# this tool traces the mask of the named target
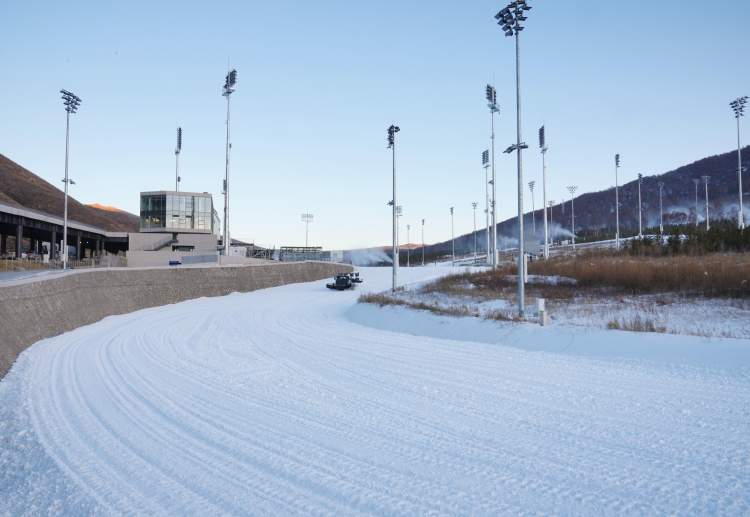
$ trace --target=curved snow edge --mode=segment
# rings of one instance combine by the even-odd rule
[[[559,325],[544,327],[532,324],[490,321],[473,317],[459,317],[435,315],[428,312],[401,307],[387,306],[383,307],[359,302],[346,311],[345,316],[351,322],[374,328],[405,334],[461,341],[467,341],[511,347],[526,350],[587,357],[598,359],[633,360],[656,363],[728,370],[741,370],[750,375],[750,339],[713,338],[653,333],[639,333]]]

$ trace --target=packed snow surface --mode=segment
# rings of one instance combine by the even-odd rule
[[[503,513],[574,514],[748,514],[750,507],[750,341],[684,338],[690,349],[689,361],[682,360],[678,336],[648,335],[572,327],[559,334],[528,324],[473,321],[482,328],[471,330],[472,318],[457,320],[404,309],[355,306],[358,293],[327,291],[325,281],[187,302],[114,317],[36,344],[23,354],[0,385],[0,514],[163,514],[186,515],[249,514],[445,514],[474,515]],[[386,289],[390,280],[390,269],[363,269],[360,291]],[[450,272],[449,267],[401,269],[402,279],[415,281]],[[631,343],[644,353],[617,353]],[[595,354],[598,342],[607,349]]]

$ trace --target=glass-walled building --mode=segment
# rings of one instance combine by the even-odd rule
[[[200,193],[161,191],[155,192],[142,192],[140,198],[140,232],[207,233],[219,234],[218,214],[214,209],[211,195],[207,193]]]

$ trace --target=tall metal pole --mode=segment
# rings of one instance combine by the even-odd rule
[[[407,224],[407,267],[410,267],[410,224]]]
[[[486,229],[485,236],[487,239],[487,265],[492,266],[492,258],[490,255],[490,248],[491,244],[490,235],[490,189],[488,169],[489,169],[489,150],[482,152],[482,160],[484,168],[484,213],[486,221]]]
[[[181,127],[177,127],[177,141],[175,149],[175,191],[179,193],[179,186],[181,179],[179,175],[179,158],[181,150],[182,138],[182,131]]]
[[[228,232],[228,179],[230,160],[230,94],[225,95],[227,102],[226,129],[225,160],[224,198],[224,233],[224,252],[225,256],[229,254],[230,242],[230,238]]]
[[[510,154],[514,149],[517,153],[518,228],[518,237],[519,247],[517,272],[518,276],[518,306],[519,316],[523,318],[525,311],[525,256],[523,211],[524,213],[523,194],[524,184],[523,179],[522,150],[527,147],[522,141],[521,135],[522,131],[521,127],[520,64],[520,32],[523,28],[521,23],[527,19],[524,13],[532,8],[526,4],[526,0],[514,0],[494,16],[502,28],[506,37],[515,36],[515,61],[516,83],[516,123],[517,137],[515,145],[508,148],[505,152]]]
[[[659,194],[660,217],[660,234],[664,234],[663,217],[663,192],[664,182],[658,182]]]
[[[544,229],[544,240],[543,255],[545,259],[549,259],[549,242],[548,219],[548,206],[546,192],[547,194],[546,161],[546,155],[547,149],[545,139],[545,127],[543,126],[539,130],[540,140],[540,145],[542,157],[543,173],[543,207],[544,215],[543,219]]]
[[[224,196],[224,238],[223,247],[225,256],[229,254],[230,244],[231,238],[229,234],[228,225],[228,178],[230,167],[230,152],[231,148],[230,137],[230,98],[235,86],[237,74],[236,69],[228,70],[223,91],[223,95],[227,100],[226,129],[225,160]]]
[[[476,219],[476,212],[477,204],[476,202],[472,202],[473,212],[473,223],[474,245],[474,257],[476,263],[477,255],[477,242]]]
[[[529,181],[529,186],[531,195],[532,205],[532,229],[534,237],[536,235],[535,214],[535,202],[534,195],[535,181],[531,181],[530,183]]]
[[[452,265],[455,266],[455,248],[454,225],[454,207],[450,207],[451,223],[451,232],[452,254]]]
[[[554,200],[550,200],[549,202],[548,200],[549,214],[549,221],[550,227],[553,223],[553,207],[555,203],[555,201]],[[552,242],[551,238],[550,240],[550,244]]]
[[[491,118],[492,122],[491,127],[491,159],[492,181],[492,208],[491,223],[492,245],[492,267],[497,269],[498,263],[497,228],[497,215],[496,178],[495,155],[495,114],[497,110],[496,108],[491,108]]]
[[[393,260],[392,271],[392,291],[396,292],[397,286],[397,279],[399,263],[397,228],[397,201],[396,178],[396,150],[395,139],[392,146],[392,179],[393,183],[392,188],[393,199],[392,220],[393,227],[392,230],[393,234],[392,239]]]
[[[737,129],[737,156],[738,168],[737,166],[738,176],[739,204],[738,221],[738,226],[740,230],[744,230],[745,226],[744,220],[743,201],[742,172],[741,142],[740,137],[740,118],[744,116],[744,109],[748,100],[748,96],[742,96],[731,102],[730,105],[735,114]]]
[[[572,228],[572,239],[573,247],[575,250],[575,226],[574,205],[574,196],[575,195],[571,194],[571,214],[572,222],[571,226]]]
[[[68,214],[68,188],[69,184],[74,183],[69,177],[69,139],[70,117],[70,113],[76,113],[81,101],[81,99],[73,93],[63,89],[60,92],[65,105],[66,115],[66,135],[65,158],[65,176],[63,180],[65,184],[64,195],[64,221],[62,249],[61,250],[63,257],[63,269],[67,269],[68,263],[67,240]],[[51,254],[54,255],[54,242],[52,246]]]
[[[615,158],[615,178],[616,182],[615,189],[616,198],[615,202],[616,222],[616,236],[615,234],[616,247],[619,251],[620,245],[619,218],[619,182],[618,173],[620,165],[620,155],[616,153]]]
[[[425,264],[425,250],[424,229],[425,221],[424,217],[421,221],[421,230],[422,250],[422,266],[426,265]]]
[[[710,176],[705,175],[701,177],[704,179],[705,189],[705,202],[706,224],[706,228],[707,232],[710,228],[709,215],[709,207],[708,188],[708,184]]]
[[[392,291],[396,292],[397,286],[397,278],[399,263],[398,236],[398,231],[397,212],[398,208],[397,203],[396,176],[396,147],[395,134],[401,129],[392,124],[388,129],[388,144],[392,151],[392,205],[392,250],[393,254],[392,273]]]
[[[70,111],[66,111],[66,141],[65,158],[64,199],[64,217],[63,240],[63,245],[61,251],[63,258],[63,269],[67,269],[68,263],[67,237],[68,221],[68,195],[69,173],[68,165],[69,161],[69,129]],[[21,257],[15,257],[18,259]]]
[[[515,36],[516,58],[516,103],[517,111],[516,115],[517,123],[517,164],[518,186],[518,234],[519,248],[517,272],[518,272],[518,307],[519,315],[523,318],[525,311],[525,257],[524,234],[523,213],[524,209],[523,196],[523,187],[522,148],[521,125],[521,108],[520,85],[520,44],[519,31],[515,30]]]
[[[699,214],[698,193],[698,189],[700,181],[700,179],[698,178],[693,178],[693,180],[695,188],[695,226],[697,227],[699,223]]]
[[[638,213],[639,235],[639,239],[643,239],[642,228],[642,207],[641,192],[642,174],[638,173]]]
[[[741,141],[740,140],[740,119],[738,115],[736,119],[737,123],[737,144],[738,148],[737,152],[738,166],[738,176],[739,198],[738,226],[741,231],[745,228],[743,206],[743,198],[742,175]]]
[[[179,184],[180,180],[179,173],[179,152],[175,152],[175,177],[176,175],[175,182],[175,191],[179,193]]]
[[[571,185],[567,187],[571,197],[571,222],[572,244],[574,250],[575,248],[575,228],[574,205],[574,199],[575,193],[577,189],[577,185]]]

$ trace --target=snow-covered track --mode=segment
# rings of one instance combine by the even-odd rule
[[[27,448],[0,456],[0,471],[10,464],[21,471],[0,479],[0,512],[19,513],[30,508],[68,512],[195,515],[218,514],[425,514],[568,513],[609,514],[697,513],[746,514],[750,509],[750,382],[745,373],[619,360],[606,360],[521,350],[504,346],[413,336],[348,322],[344,314],[356,300],[357,292],[330,292],[319,282],[187,302],[115,317],[42,342],[28,350],[0,386],[0,402],[14,405],[0,415],[12,419],[0,428],[0,439],[10,445],[21,443]],[[27,475],[49,480],[56,472],[66,482],[31,494],[20,490]],[[385,288],[389,270],[370,270],[364,273],[366,288]],[[33,438],[15,436],[26,418],[33,428]],[[435,270],[412,270],[401,271],[403,277],[435,274]],[[38,458],[24,462],[24,455],[52,458],[52,467]],[[23,472],[43,464],[47,473]]]

